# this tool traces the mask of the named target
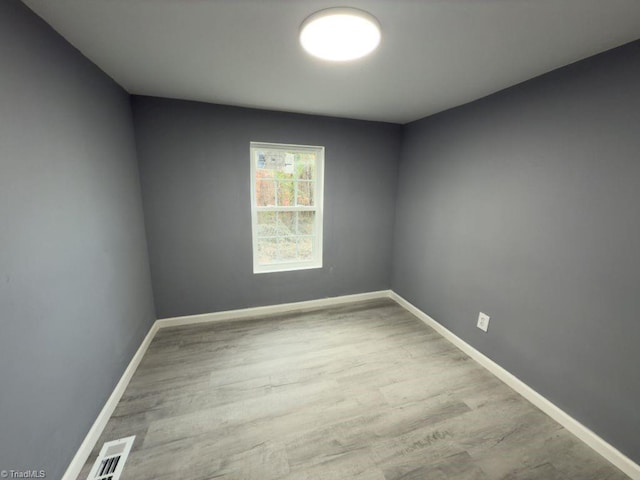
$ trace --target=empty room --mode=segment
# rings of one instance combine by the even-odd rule
[[[640,4],[632,0],[361,0],[339,4],[309,0],[1,0],[0,9],[0,477],[94,480],[609,480],[640,479]]]

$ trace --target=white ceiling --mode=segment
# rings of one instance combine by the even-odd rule
[[[640,38],[640,0],[349,0],[346,5],[366,10],[380,19],[383,37],[380,47],[372,56],[347,64],[333,64],[314,59],[302,51],[297,39],[299,26],[310,13],[337,4],[323,0],[23,0],[33,10],[130,93],[296,112],[405,123],[476,99],[558,67]]]

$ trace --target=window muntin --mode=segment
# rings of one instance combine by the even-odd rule
[[[324,151],[324,147],[276,144],[252,142],[250,150],[251,160],[251,194],[252,216],[253,254],[254,273],[259,273],[314,268],[320,268],[322,264],[322,204]]]

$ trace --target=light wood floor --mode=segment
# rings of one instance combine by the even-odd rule
[[[628,478],[561,427],[416,318],[391,301],[381,300],[319,311],[244,321],[162,329],[158,332],[80,477],[84,480],[103,442],[135,434],[136,440],[122,479],[347,480],[487,479],[534,480],[613,480]]]

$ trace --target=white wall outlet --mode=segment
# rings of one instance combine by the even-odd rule
[[[478,317],[477,326],[477,327],[487,333],[489,324],[490,317],[484,313],[480,312]]]

